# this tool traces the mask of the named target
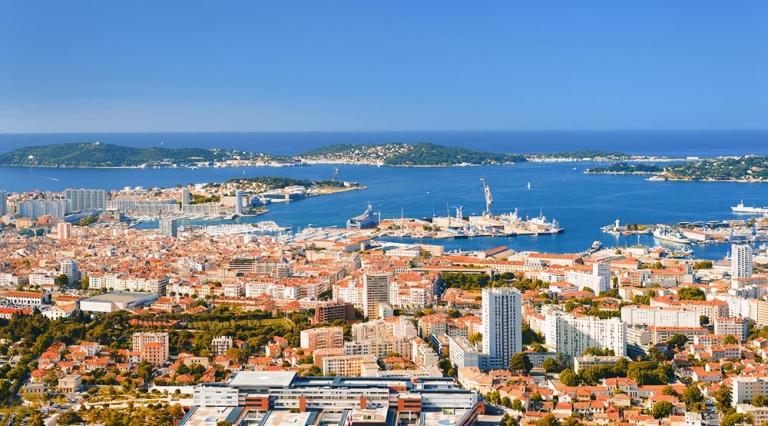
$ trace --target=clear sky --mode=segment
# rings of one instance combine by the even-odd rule
[[[426,1],[322,0],[300,1],[170,1],[0,0],[0,132],[120,131],[372,130],[659,129],[768,129],[768,0],[708,0]]]

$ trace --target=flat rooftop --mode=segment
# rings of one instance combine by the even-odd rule
[[[81,301],[101,302],[122,303],[127,303],[135,301],[142,300],[149,298],[156,298],[157,296],[151,293],[131,292],[111,292],[90,297]]]
[[[266,388],[287,387],[291,385],[297,373],[290,371],[241,371],[236,374],[229,384],[231,387],[251,387]]]
[[[259,426],[271,426],[290,425],[303,426],[313,424],[318,413],[312,411],[300,413],[293,413],[289,411],[278,410],[271,410],[268,414],[267,418]]]
[[[181,423],[185,426],[215,426],[220,421],[226,421],[224,420],[234,421],[236,416],[243,410],[237,407],[197,407],[183,419]]]

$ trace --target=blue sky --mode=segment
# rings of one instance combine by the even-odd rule
[[[768,129],[768,2],[761,0],[691,0],[474,2],[464,1],[169,1],[0,1],[0,132],[332,130],[699,129]]]

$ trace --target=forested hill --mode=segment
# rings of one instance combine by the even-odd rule
[[[365,145],[352,145],[346,144],[332,145],[303,153],[299,157],[302,161],[320,163],[326,162],[341,163],[378,164],[396,166],[437,166],[499,164],[522,162],[526,161],[524,156],[513,154],[495,153],[473,150],[467,148],[446,146],[426,143],[418,144],[412,144],[390,143],[391,144]]]

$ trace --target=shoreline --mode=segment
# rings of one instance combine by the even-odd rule
[[[696,159],[658,157],[638,158],[632,157],[616,159],[575,158],[549,158],[531,157],[522,162],[474,163],[436,164],[388,164],[380,162],[374,162],[347,160],[335,161],[331,160],[323,161],[303,160],[295,163],[282,163],[232,164],[215,164],[211,166],[195,166],[181,165],[158,167],[128,166],[72,166],[60,165],[56,166],[40,165],[0,164],[4,168],[57,169],[135,169],[139,170],[160,169],[206,169],[229,168],[257,167],[270,168],[295,167],[322,165],[345,165],[379,167],[416,168],[450,168],[517,165],[527,163],[547,164],[578,163],[612,163],[620,161],[639,162],[665,162],[696,161]]]
[[[681,177],[669,177],[659,173],[649,172],[592,172],[584,171],[584,174],[589,175],[624,176],[650,176],[644,180],[651,182],[662,182],[666,181],[673,182],[692,182],[715,183],[768,183],[768,179],[700,179]]]

